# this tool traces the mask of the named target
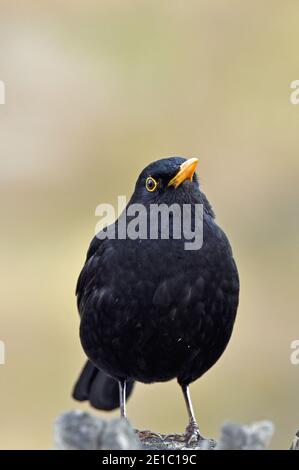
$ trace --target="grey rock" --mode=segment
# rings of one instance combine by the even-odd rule
[[[214,449],[216,445],[216,441],[213,439],[209,439],[205,438],[198,441],[194,442],[187,443],[184,434],[163,435],[152,433],[152,436],[144,438],[143,435],[144,431],[139,432],[139,436],[141,437],[141,441],[142,449],[147,450],[189,450],[210,450]]]
[[[299,430],[298,430],[293,440],[292,444],[290,448],[290,450],[299,450]]]
[[[274,424],[269,421],[256,422],[250,425],[244,425],[227,422],[222,426],[218,443],[213,439],[203,439],[195,442],[187,443],[183,434],[163,435],[147,431],[135,431],[126,419],[117,419],[107,422],[101,418],[82,411],[75,410],[64,413],[56,420],[54,427],[54,444],[56,449],[67,450],[81,449],[86,450],[133,450],[137,449],[154,450],[237,450],[258,450],[265,449],[269,443],[274,431]],[[291,448],[299,450],[299,433],[297,433]]]
[[[77,410],[63,413],[56,421],[54,425],[54,445],[56,449],[63,450],[95,450],[99,448],[99,444],[101,441],[101,436],[107,425],[105,421],[100,418],[96,418],[86,412]]]
[[[139,440],[135,432],[127,420],[123,419],[115,419],[108,423],[101,437],[101,441],[100,448],[104,450],[137,450],[141,448]]]
[[[223,425],[220,432],[220,436],[216,450],[264,450],[268,445],[274,432],[274,426],[272,422],[268,421],[253,422],[251,425],[244,425],[228,422]]]
[[[140,443],[134,431],[128,422],[123,419],[116,419],[108,423],[100,417],[93,416],[86,412],[76,410],[64,413],[57,419],[54,425],[54,445],[56,449],[63,450],[101,450],[105,449],[110,450],[131,450],[140,448]]]

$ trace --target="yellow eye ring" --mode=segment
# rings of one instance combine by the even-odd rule
[[[156,189],[158,185],[158,182],[151,176],[146,179],[146,189],[150,192],[154,192]]]

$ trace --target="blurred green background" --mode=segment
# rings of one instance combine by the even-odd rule
[[[51,449],[53,420],[65,409],[89,407],[73,402],[69,394],[85,358],[77,338],[79,324],[74,295],[75,285],[97,220],[94,214],[95,207],[102,202],[116,203],[118,194],[130,196],[139,171],[152,160],[171,155],[197,156],[202,187],[214,206],[218,221],[229,235],[240,271],[241,295],[238,320],[228,349],[213,369],[190,387],[202,434],[216,438],[221,423],[227,419],[244,423],[269,418],[277,427],[271,448],[287,448],[299,424],[298,396],[299,368],[290,363],[290,341],[299,338],[298,301],[299,106],[290,104],[290,83],[298,78],[299,6],[297,1],[177,1],[173,0],[37,1],[10,1],[0,3],[0,79],[6,83],[6,104],[0,108],[1,293],[0,338],[6,344],[6,364],[0,366],[0,448]],[[186,424],[186,413],[179,387],[173,382],[146,386],[139,384],[128,406],[129,416],[135,427],[163,432],[181,432]]]

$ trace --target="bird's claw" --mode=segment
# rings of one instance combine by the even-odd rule
[[[150,439],[157,439],[163,441],[163,437],[161,434],[157,433],[148,430],[138,431],[140,430],[135,430],[136,433],[141,441],[142,441]]]
[[[184,435],[178,434],[174,433],[176,434],[167,434],[163,436],[163,440],[165,441],[169,441],[184,442]]]
[[[188,444],[192,443],[197,442],[204,439],[204,438],[205,437],[201,436],[197,422],[194,420],[190,420],[190,421],[187,427],[184,434],[185,440]]]

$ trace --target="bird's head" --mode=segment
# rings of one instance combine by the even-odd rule
[[[187,160],[181,157],[172,157],[156,161],[147,166],[141,173],[136,183],[135,190],[130,202],[147,204],[162,203],[169,204],[176,203],[180,204],[187,203],[198,202],[200,193],[198,179],[195,172],[198,162],[198,158],[191,158]]]

